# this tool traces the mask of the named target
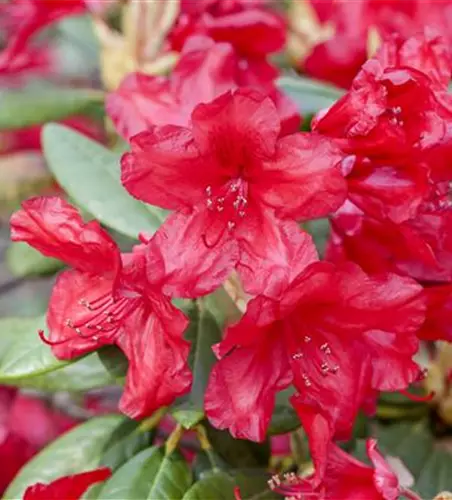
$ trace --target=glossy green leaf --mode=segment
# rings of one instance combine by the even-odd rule
[[[218,454],[230,467],[237,468],[258,468],[267,466],[270,458],[270,447],[268,441],[261,443],[256,443],[249,441],[233,438],[228,431],[224,431],[216,429],[206,423],[205,427],[207,432],[207,436],[214,449]]]
[[[414,489],[419,493],[422,498],[429,499],[433,498],[439,493],[445,491],[452,491],[452,455],[446,451],[441,449],[437,449],[431,453],[425,461],[417,479]]]
[[[29,388],[51,392],[61,391],[76,392],[80,392],[103,387],[109,385],[114,385],[118,383],[117,379],[106,369],[104,364],[99,359],[99,351],[93,353],[73,361],[68,365],[40,375],[34,376],[29,376],[19,379],[14,379],[13,384],[23,388]]]
[[[279,392],[276,396],[275,406],[268,431],[269,435],[283,434],[294,430],[300,427],[300,421],[289,400],[290,396],[296,391],[292,388]]]
[[[128,367],[128,361],[126,357],[120,349],[116,346],[107,346],[97,352],[99,359],[102,364],[104,368],[110,375],[113,379],[120,380],[124,379],[126,375]]]
[[[233,480],[227,472],[219,471],[211,471],[205,475],[202,479],[196,482],[184,495],[183,500],[234,500],[234,489],[235,485]]]
[[[228,464],[212,449],[208,450],[202,450],[197,453],[192,464],[192,470],[196,481],[197,480],[202,479],[205,475],[213,470],[225,470],[229,469]]]
[[[85,209],[103,224],[132,238],[137,238],[140,232],[154,233],[164,220],[165,212],[158,208],[148,206],[133,198],[122,185],[120,179],[120,155],[113,153],[99,144],[64,126],[53,124],[49,124],[44,127],[42,138],[44,151],[50,168],[59,183],[81,208]]]
[[[414,477],[418,477],[433,449],[434,443],[433,437],[424,421],[414,423],[407,422],[386,426],[378,426],[376,435],[380,449],[383,453],[394,456],[400,459],[413,475]]]
[[[62,476],[68,475],[90,470],[98,467],[105,447],[109,445],[113,431],[123,422],[124,418],[118,415],[110,415],[92,419],[63,435],[43,450],[24,466],[10,485],[4,496],[4,500],[15,500],[22,497],[24,490],[29,486],[37,482],[47,483]]]
[[[6,252],[6,264],[12,275],[19,278],[33,276],[38,276],[52,274],[58,271],[64,267],[64,263],[56,259],[46,257],[36,250],[27,244],[22,242],[15,242],[10,244],[10,245]]]
[[[187,429],[191,428],[198,423],[204,418],[204,396],[210,372],[216,360],[215,356],[212,350],[212,345],[221,340],[221,330],[213,315],[205,308],[193,307],[189,314],[191,322],[185,336],[186,339],[191,342],[191,349],[189,359],[189,364],[193,374],[193,382],[191,392],[179,406],[172,412],[174,417]]]
[[[68,117],[87,113],[95,106],[99,107],[103,106],[104,95],[101,91],[89,89],[65,88],[52,87],[47,84],[47,87],[39,86],[31,86],[25,89],[8,91],[0,93],[0,130],[7,130],[18,129],[51,121],[57,121]]]
[[[41,316],[36,318],[6,318],[0,320],[0,383],[9,383],[22,378],[35,376],[61,368],[67,365],[67,362],[60,361],[54,357],[49,346],[42,342],[38,335],[38,330],[45,329],[45,317]]]
[[[235,487],[239,488],[242,500],[267,500],[280,498],[269,489],[268,482],[269,477],[263,470],[251,470],[243,472],[235,471],[228,472],[216,470],[208,472],[190,488],[183,498],[183,500],[235,500],[234,491]]]
[[[151,431],[149,432],[141,432],[139,429],[139,422],[132,420],[126,420],[115,432],[115,442],[106,450],[100,463],[115,472],[121,466],[143,450],[151,446],[155,433]]]
[[[161,463],[158,471],[153,481],[151,489],[147,495],[148,500],[181,500],[186,492],[190,487],[192,483],[192,474],[188,464],[182,455],[177,450],[165,456]]]
[[[344,94],[343,90],[328,84],[310,79],[305,77],[295,77],[283,76],[277,82],[277,86],[286,94],[290,96],[294,100],[303,116],[307,116],[312,115],[321,110],[329,107]]]
[[[119,500],[142,500],[146,499],[152,485],[154,479],[158,472],[163,459],[164,454],[162,449],[158,447],[152,447],[144,450],[136,455],[119,468],[105,484],[99,493],[98,498],[104,500],[116,499]]]

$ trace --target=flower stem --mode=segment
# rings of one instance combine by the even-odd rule
[[[178,424],[174,430],[170,435],[167,440],[165,446],[165,455],[167,456],[174,452],[174,451],[177,447],[184,433],[184,429],[182,425]]]
[[[167,411],[168,407],[162,407],[157,410],[148,418],[142,421],[140,425],[137,430],[138,433],[143,433],[153,429],[158,425],[163,417]]]

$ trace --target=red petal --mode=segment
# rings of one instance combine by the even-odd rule
[[[283,222],[276,218],[270,210],[260,211],[249,208],[247,214],[237,231],[235,235],[240,246],[240,260],[237,268],[241,275],[244,288],[247,292],[254,295],[261,294],[275,297],[280,295],[292,280],[296,276],[307,266],[318,259],[316,248],[310,236],[301,230],[295,222]]]
[[[124,185],[133,196],[151,204],[170,209],[185,209],[190,208],[198,202],[206,198],[206,186],[217,184],[219,175],[215,165],[210,165],[203,159],[194,142],[191,131],[185,128],[168,125],[163,127],[155,127],[148,131],[141,133],[131,139],[132,152],[125,154],[122,158],[122,181]]]
[[[253,180],[260,195],[264,202],[276,209],[277,216],[294,218],[299,220],[323,217],[341,206],[345,199],[347,192],[346,183],[338,167],[342,154],[329,140],[316,134],[294,134],[280,140],[277,145],[276,157],[262,164],[262,170],[257,178]]]
[[[144,308],[136,311],[124,324],[124,333],[118,340],[118,344],[129,360],[129,366],[123,395],[120,402],[120,410],[131,418],[142,418],[150,415],[157,409],[171,404],[175,398],[189,391],[193,379],[187,363],[190,346],[188,342],[183,339],[183,333],[188,324],[188,320],[183,313],[170,304],[168,300],[155,297],[152,311]]]
[[[277,140],[280,133],[280,119],[274,104],[271,99],[251,89],[240,89],[232,93],[224,94],[211,103],[198,105],[192,114],[193,134],[197,145],[202,153],[212,155],[218,167],[222,168],[226,174],[238,171],[240,166],[247,171],[251,168],[250,162],[267,158],[274,154]]]
[[[98,275],[114,276],[119,270],[121,265],[119,249],[111,237],[100,226],[96,221],[85,223],[76,209],[59,197],[37,197],[25,201],[22,205],[22,209],[16,212],[11,218],[11,240],[16,241],[25,241],[45,255],[62,260],[71,266],[83,271]]]
[[[205,412],[211,424],[218,428],[223,429],[227,428],[234,437],[256,441],[263,441],[271,418],[275,402],[275,394],[289,385],[292,378],[283,345],[274,330],[271,337],[263,338],[257,344],[244,348],[239,347],[216,364],[211,373],[205,397]]]
[[[170,216],[155,234],[148,246],[147,255],[147,272],[149,282],[159,284],[168,295],[182,297],[197,297],[211,292],[216,288],[229,276],[236,264],[239,256],[236,242],[223,227],[219,231],[219,237],[215,220],[211,221],[209,210],[196,210],[190,215],[176,213]],[[206,239],[218,242],[212,247],[207,247],[205,243]]]
[[[377,442],[373,439],[368,439],[366,443],[367,453],[370,460],[371,460],[375,470],[374,473],[374,481],[376,489],[379,491],[383,498],[390,500],[396,500],[399,498],[400,490],[399,482],[396,474],[392,471],[382,455],[380,453],[377,448]]]
[[[114,330],[106,332],[88,329],[85,325],[91,323],[95,324],[106,319],[104,307],[98,310],[90,311],[81,301],[92,303],[113,303],[113,281],[100,277],[95,277],[86,273],[71,270],[65,271],[58,276],[51,295],[47,318],[50,342],[55,343],[51,351],[60,359],[70,359],[95,350],[103,345],[112,344],[118,332]],[[80,334],[75,330],[77,325],[86,324],[79,328]],[[68,319],[75,327],[67,326]]]
[[[283,48],[285,41],[285,27],[280,17],[275,13],[261,9],[250,9],[238,13],[216,17],[205,16],[205,23],[209,35],[217,41],[226,41],[232,44],[238,52],[247,56],[264,56],[269,53],[278,51]]]
[[[452,341],[452,285],[439,285],[435,286],[424,287],[424,291],[427,301],[427,315],[426,320],[422,327],[418,333],[419,338],[432,341],[439,340]]]
[[[187,40],[179,61],[169,78],[157,77],[139,73],[134,73],[127,76],[116,91],[109,94],[106,101],[106,109],[122,137],[128,138],[155,125],[170,125],[189,126],[191,114],[197,104],[209,102],[226,91],[236,87],[235,76],[238,61],[230,44],[216,44],[208,38],[197,36]]]
[[[24,494],[23,500],[79,500],[88,488],[94,484],[108,479],[111,475],[110,469],[106,468],[100,468],[94,470],[60,478],[48,484],[37,483],[27,488]]]

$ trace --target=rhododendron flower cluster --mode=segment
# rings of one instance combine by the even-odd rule
[[[237,281],[244,297],[240,318],[225,323],[221,337],[208,352],[216,357],[201,396],[203,408],[195,425],[205,416],[212,427],[227,431],[234,437],[263,443],[268,435],[278,396],[291,389],[290,402],[308,438],[314,473],[273,478],[272,489],[291,498],[376,499],[416,498],[389,467],[373,439],[367,441],[368,466],[339,448],[338,441],[350,440],[358,412],[373,415],[380,392],[406,392],[425,375],[416,357],[422,341],[451,340],[452,276],[452,99],[448,91],[452,67],[450,41],[444,34],[448,20],[445,7],[432,7],[426,29],[419,2],[331,2],[326,6],[313,1],[322,19],[335,18],[338,28],[334,38],[315,48],[305,67],[324,79],[323,64],[349,89],[337,102],[315,114],[309,131],[300,131],[301,116],[294,103],[278,87],[279,72],[269,58],[286,44],[287,21],[264,1],[226,0],[181,1],[179,13],[160,50],[178,54],[174,69],[164,76],[135,71],[127,75],[117,89],[107,89],[106,108],[108,118],[127,145],[118,164],[117,192],[144,209],[166,214],[163,222],[153,234],[139,233],[126,251],[106,228],[79,210],[63,196],[30,198],[11,218],[11,240],[27,243],[45,256],[58,259],[68,266],[55,280],[41,337],[58,360],[70,361],[108,346],[117,346],[128,362],[119,410],[130,418],[152,420],[163,408],[188,402],[190,390],[201,387],[189,351],[194,345],[197,357],[201,348],[187,335],[191,321],[186,299],[203,311],[211,294]],[[2,57],[5,66],[28,50],[33,36],[55,20],[92,9],[97,17],[105,14],[96,1],[42,2],[22,0],[6,7],[11,18],[22,18]],[[109,469],[99,469],[28,488],[24,500],[56,497],[79,498],[87,487],[110,477]],[[317,219],[328,219],[331,231],[324,256],[305,227]],[[377,53],[367,61],[358,39],[376,27],[384,42]],[[334,65],[334,44],[343,39],[342,50],[352,50],[340,61],[346,72]],[[359,21],[350,35],[347,14],[359,8]],[[173,441],[180,431],[178,426],[166,443],[165,460],[173,451]],[[203,450],[210,450],[206,436],[197,428]],[[95,214],[97,199],[87,210]],[[319,52],[326,59],[317,67]]]

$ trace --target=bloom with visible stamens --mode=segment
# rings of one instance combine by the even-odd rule
[[[74,268],[63,272],[58,277],[51,296],[47,318],[50,339],[46,340],[52,347],[52,352],[60,359],[71,359],[95,350],[105,345],[116,344],[128,358],[129,365],[124,392],[119,407],[129,417],[136,418],[146,416],[159,407],[170,404],[175,398],[189,390],[191,383],[191,374],[187,364],[189,345],[182,337],[188,321],[184,314],[172,305],[170,299],[145,280],[145,255],[142,247],[137,247],[133,253],[121,254],[115,242],[95,221],[84,223],[76,209],[58,197],[28,199],[11,218],[11,237],[13,241],[24,241],[48,256],[58,258]]]
[[[239,89],[222,95],[211,103],[198,105],[193,112],[190,127],[171,126],[155,127],[134,137],[131,142],[133,150],[122,157],[122,182],[132,195],[148,203],[175,211],[157,232],[153,240],[162,254],[161,264],[157,267],[172,275],[172,268],[190,268],[196,278],[196,286],[172,286],[170,277],[166,284],[178,296],[195,296],[213,290],[237,267],[242,275],[246,292],[261,293],[269,279],[277,273],[284,282],[289,255],[293,254],[300,231],[295,221],[320,217],[339,207],[345,197],[345,181],[336,166],[341,156],[330,141],[315,134],[295,134],[280,138],[281,122],[272,99],[250,89]]]
[[[420,368],[412,359],[418,349],[417,331],[423,322],[425,306],[421,286],[410,279],[391,274],[370,278],[356,264],[348,263],[336,267],[326,262],[314,262],[306,267],[280,295],[278,299],[259,296],[250,301],[241,321],[228,329],[224,339],[214,349],[220,359],[211,372],[205,399],[205,412],[211,423],[218,428],[228,428],[235,437],[263,441],[274,407],[276,393],[293,383],[299,392],[298,401],[306,410],[325,419],[330,429],[331,437],[348,440],[356,414],[376,391],[396,391],[404,389],[420,376]]]

